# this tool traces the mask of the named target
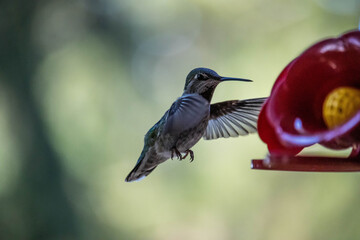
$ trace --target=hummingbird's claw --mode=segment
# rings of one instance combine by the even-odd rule
[[[192,150],[188,150],[190,151],[190,161],[191,163],[194,159],[194,154]]]
[[[180,160],[184,159],[183,158],[181,154],[177,149],[175,146],[173,149],[172,147],[171,159],[173,159],[174,155],[174,153],[179,160]]]
[[[191,163],[194,159],[194,154],[192,150],[188,149],[187,151],[186,149],[186,153],[183,158],[184,160],[188,155],[189,153],[190,155],[190,161]]]

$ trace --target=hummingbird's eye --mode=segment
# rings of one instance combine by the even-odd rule
[[[206,75],[202,74],[198,74],[194,77],[198,80],[207,80],[208,78]]]

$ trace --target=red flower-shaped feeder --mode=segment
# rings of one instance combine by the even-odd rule
[[[295,171],[360,171],[360,159],[359,155],[360,143],[360,31],[353,31],[336,38],[327,39],[317,43],[309,48],[291,62],[287,66],[278,77],[274,85],[270,96],[262,108],[258,122],[258,130],[260,138],[267,144],[270,154],[265,160],[252,160],[252,169],[290,170]],[[317,143],[334,150],[349,148],[354,149],[348,158],[322,157],[307,157],[295,156],[304,148]]]

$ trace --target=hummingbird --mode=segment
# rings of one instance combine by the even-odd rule
[[[160,164],[171,158],[177,157],[180,161],[184,159],[189,155],[192,162],[194,159],[194,153],[191,149],[202,137],[206,140],[221,138],[236,137],[242,135],[246,135],[257,131],[257,119],[263,104],[267,98],[259,98],[244,100],[233,100],[210,104],[215,89],[219,83],[230,81],[235,81],[252,82],[252,80],[240,78],[222,77],[212,70],[207,68],[195,68],[187,75],[184,90],[182,96],[177,99],[165,113],[161,119],[147,132],[144,138],[144,146],[140,156],[135,166],[125,179],[126,182],[130,182],[140,180],[148,175]]]

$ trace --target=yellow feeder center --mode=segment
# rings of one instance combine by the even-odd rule
[[[339,87],[330,92],[326,97],[323,106],[323,117],[324,121],[328,128],[333,128],[340,125],[344,123],[352,117],[353,117],[358,110],[360,110],[360,90],[352,87]]]

